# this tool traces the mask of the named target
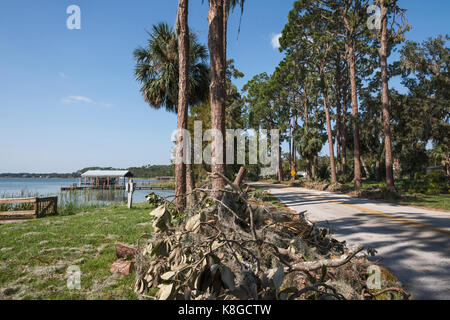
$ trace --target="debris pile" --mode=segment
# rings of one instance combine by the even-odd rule
[[[367,288],[368,268],[372,265],[364,254],[362,244],[348,249],[346,244],[333,239],[327,229],[317,227],[306,218],[305,213],[294,214],[281,208],[250,198],[235,184],[222,176],[228,185],[224,190],[195,189],[196,205],[182,214],[177,213],[172,204],[167,201],[152,212],[154,232],[139,243],[135,262],[137,274],[136,289],[142,299],[176,300],[200,300],[207,299],[230,300],[256,300],[331,299],[335,300],[380,298],[381,294]],[[407,296],[394,277],[382,277],[381,282],[384,299],[399,299]]]
[[[153,192],[152,192],[146,196],[146,200],[148,203],[157,207],[163,205],[166,201],[164,198],[159,196]]]

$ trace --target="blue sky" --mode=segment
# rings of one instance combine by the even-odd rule
[[[150,30],[153,24],[163,21],[172,25],[175,20],[177,0],[143,0],[121,1],[93,0],[1,0],[0,8],[0,172],[71,172],[87,166],[104,166],[123,167],[170,163],[171,135],[176,126],[176,115],[153,110],[141,99],[138,85],[133,76],[133,50],[140,45],[145,45],[147,36],[145,30]],[[294,0],[267,1],[263,0],[247,0],[240,32],[238,36],[239,10],[234,13],[230,21],[229,58],[235,58],[236,66],[247,76],[236,83],[240,88],[255,74],[263,72],[271,73],[283,57],[273,45],[272,38],[283,29]],[[450,10],[450,2],[446,0],[404,0],[399,4],[408,9],[408,18],[414,29],[406,35],[408,39],[421,41],[431,36],[448,33],[450,25],[447,15]],[[207,1],[190,0],[190,26],[199,33],[200,41],[207,43]],[[81,30],[68,30],[66,8],[73,4],[81,6]]]

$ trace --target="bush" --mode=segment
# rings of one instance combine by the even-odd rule
[[[419,173],[415,173],[413,180],[408,180],[404,181],[404,190],[410,193],[420,193],[430,195],[446,194],[449,193],[449,181],[443,172],[432,172],[428,175],[422,175]]]
[[[343,184],[345,184],[354,180],[354,171],[349,169],[347,169],[345,173],[343,173],[339,174],[338,179],[339,182]]]
[[[329,167],[328,163],[324,164],[320,164],[318,168],[318,178],[322,180],[329,180],[331,176],[331,171]]]

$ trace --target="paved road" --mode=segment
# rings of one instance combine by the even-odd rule
[[[296,212],[307,211],[310,220],[319,224],[329,224],[336,238],[349,244],[362,243],[367,247],[374,247],[378,252],[378,257],[385,257],[381,264],[395,274],[411,294],[413,299],[441,299],[450,300],[450,213],[384,203],[362,199],[353,198],[345,195],[295,188],[282,187],[275,185],[262,185],[257,186],[264,188]]]

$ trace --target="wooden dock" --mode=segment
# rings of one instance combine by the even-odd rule
[[[132,180],[135,186],[135,190],[171,190],[174,188],[170,185],[175,181],[173,177],[138,178],[134,178],[132,174],[128,171],[89,171],[82,175],[78,184],[74,184],[70,186],[62,186],[60,191],[73,191],[96,190],[105,190],[109,191],[120,190],[125,190],[129,181]]]
[[[73,191],[94,190],[104,190],[108,191],[121,190],[125,190],[125,187],[115,187],[117,186],[106,187],[102,186],[98,187],[92,186],[71,186],[67,187],[61,187],[61,191]],[[135,187],[135,190],[150,190],[148,191],[155,190],[172,190],[172,188],[163,187],[157,185],[159,184],[155,184],[155,186],[147,185],[141,185],[137,184]]]

